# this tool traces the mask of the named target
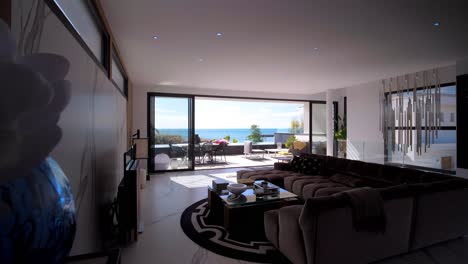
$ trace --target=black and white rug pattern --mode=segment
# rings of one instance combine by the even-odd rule
[[[203,199],[187,208],[183,213],[181,219],[181,226],[185,234],[193,241],[202,247],[215,253],[228,257],[247,261],[267,263],[289,263],[270,242],[266,240],[262,241],[250,241],[246,240],[242,241],[234,238],[225,230],[223,226],[213,222],[210,212],[207,199]]]

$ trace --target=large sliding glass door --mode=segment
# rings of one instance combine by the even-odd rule
[[[194,122],[194,96],[189,96],[149,94],[148,98],[149,112],[148,121],[148,134],[150,147],[149,166],[150,171],[194,170],[193,150]]]

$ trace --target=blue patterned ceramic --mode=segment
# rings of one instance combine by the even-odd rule
[[[18,177],[0,185],[0,263],[62,263],[64,258],[68,255],[72,245],[76,228],[74,203],[69,182],[59,165],[51,158],[47,158],[36,167],[26,176]]]

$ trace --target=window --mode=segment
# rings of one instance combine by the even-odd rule
[[[403,122],[400,126],[398,119],[395,123],[395,135],[389,130],[386,145],[387,153],[386,151],[387,161],[391,163],[405,164],[424,167],[440,169],[454,169],[442,165],[442,160],[451,160],[453,166],[456,159],[456,92],[456,88],[455,84],[446,84],[441,86],[441,101],[440,128],[437,132],[433,131],[434,128],[425,127],[425,118],[422,119],[422,128],[423,134],[421,139],[422,145],[422,153],[418,154],[415,149],[415,144],[417,137],[416,129],[414,122],[407,134],[400,132],[406,126]],[[408,140],[413,141],[413,148],[411,148],[405,153],[397,146],[393,149],[392,135],[398,143],[398,137],[401,136],[401,141]],[[403,95],[403,104],[408,105],[409,100],[413,100],[412,92],[408,92]],[[397,96],[392,96],[392,102],[393,108],[396,109],[398,104],[398,100]],[[426,129],[428,134],[432,134],[435,138],[426,144]],[[422,90],[417,90],[417,96],[422,98],[424,91]],[[413,117],[416,115],[413,110]]]
[[[127,78],[126,78],[119,59],[118,58],[115,52],[113,50],[111,65],[112,70],[111,71],[112,75],[111,77],[113,81],[117,87],[123,94],[127,96]]]
[[[54,0],[57,5],[73,27],[77,32],[88,47],[101,64],[104,65],[105,57],[104,47],[106,41],[105,36],[96,16],[86,0]]]

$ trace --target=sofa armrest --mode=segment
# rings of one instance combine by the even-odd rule
[[[284,207],[279,210],[279,248],[282,253],[293,263],[298,264],[303,264],[307,263],[306,258],[303,239],[302,235],[302,231],[299,225],[299,218],[301,214],[303,207],[302,205],[294,205],[290,206]]]
[[[466,203],[468,199],[468,188],[452,189],[448,189],[450,183],[440,183],[439,186],[431,186],[428,184],[427,190],[419,190],[415,198],[416,204],[411,245],[411,250],[415,250],[448,240],[457,238],[468,234],[468,207]]]
[[[264,226],[265,234],[268,240],[277,248],[279,248],[279,239],[278,235],[279,231],[279,210],[269,210],[271,211],[266,211],[264,214]]]
[[[384,208],[387,220],[386,228],[384,233],[378,232],[367,232],[357,231],[353,225],[353,216],[352,209],[345,202],[331,197],[320,197],[307,200],[300,218],[300,223],[303,234],[307,263],[315,264],[336,263],[369,263],[392,256],[400,254],[408,251],[412,218],[413,206],[414,197],[406,197],[389,200],[384,200]]]
[[[275,163],[274,164],[274,169],[282,171],[292,171],[292,168],[290,164],[288,163],[281,162],[277,162]]]

